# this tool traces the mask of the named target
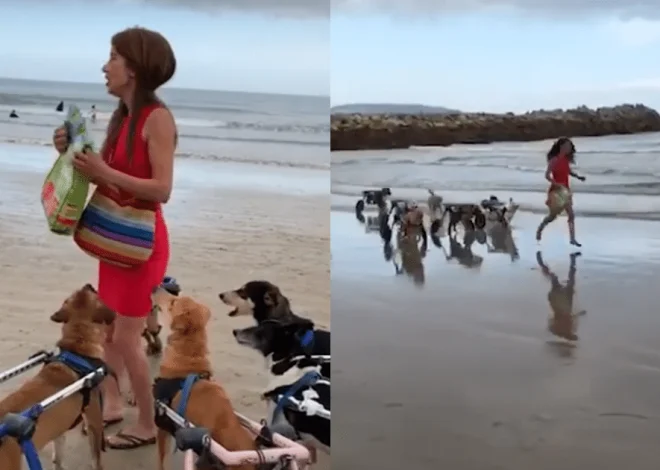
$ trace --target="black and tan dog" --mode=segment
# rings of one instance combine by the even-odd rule
[[[330,447],[330,419],[316,414],[310,414],[294,406],[284,406],[278,396],[290,393],[292,397],[301,402],[305,401],[305,394],[310,393],[316,397],[311,399],[317,408],[321,407],[328,411],[331,409],[329,376],[324,371],[326,365],[329,373],[329,365],[312,357],[306,357],[298,339],[313,330],[320,343],[324,343],[323,349],[330,349],[330,334],[314,328],[314,323],[306,319],[298,318],[286,323],[271,321],[265,321],[258,325],[232,331],[238,343],[256,350],[272,364],[269,370],[271,380],[263,394],[269,405],[268,424],[277,432],[281,432],[296,440],[300,439],[328,452]],[[310,372],[326,377],[300,388],[295,387]],[[294,432],[289,432],[288,428],[292,428]]]
[[[67,431],[84,420],[91,450],[93,469],[103,470],[101,455],[104,446],[103,423],[100,390],[96,388],[91,390],[72,395],[43,412],[37,422],[32,441],[36,449],[40,450],[50,442],[54,444],[53,461],[55,470],[61,470],[64,448],[64,436]],[[104,327],[114,321],[115,314],[102,303],[93,287],[89,284],[75,292],[64,302],[60,309],[51,316],[51,321],[63,324],[61,338],[57,344],[61,351],[66,351],[84,359],[91,365],[102,364]],[[36,375],[0,402],[0,418],[10,413],[19,413],[62,390],[80,379],[80,373],[75,371],[67,364],[56,357],[54,361],[49,361]],[[23,457],[20,447],[14,439],[7,437],[0,441],[0,469],[5,470],[21,470]]]
[[[297,315],[292,312],[288,298],[283,295],[279,287],[267,281],[261,280],[249,281],[237,290],[224,292],[219,294],[220,299],[227,305],[234,308],[229,312],[229,316],[251,316],[258,325],[265,323],[283,325],[297,326],[295,339],[296,347],[295,352],[297,356],[330,356],[331,352],[330,341],[330,331],[314,328],[314,323],[310,320]],[[330,378],[330,363],[325,363],[322,368],[322,373],[324,377]],[[281,331],[293,331],[290,326]],[[273,331],[271,327],[263,331]],[[305,325],[312,325],[308,328],[304,328]]]
[[[246,283],[238,289],[220,293],[219,297],[222,302],[234,309],[227,314],[231,317],[236,316],[251,316],[258,323],[268,320],[283,321],[296,316],[291,309],[290,303],[287,297],[285,297],[277,286],[265,280],[255,280]]]

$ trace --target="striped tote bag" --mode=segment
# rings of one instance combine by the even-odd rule
[[[105,186],[98,186],[83,212],[74,234],[74,242],[87,254],[104,262],[127,268],[136,267],[146,262],[152,255],[154,244],[157,203],[130,198],[122,198],[122,192]]]

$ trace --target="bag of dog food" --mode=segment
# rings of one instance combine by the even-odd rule
[[[79,108],[73,105],[69,107],[64,125],[67,129],[70,143],[66,151],[58,157],[52,168],[46,177],[41,191],[41,201],[50,231],[58,234],[69,235],[73,233],[85,206],[89,190],[89,179],[73,167],[73,157],[75,153],[94,148],[92,140],[88,133],[85,120]]]

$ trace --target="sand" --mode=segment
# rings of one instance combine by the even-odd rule
[[[330,327],[328,173],[203,162],[185,160],[177,162],[174,194],[164,210],[170,231],[172,256],[168,274],[176,277],[186,293],[209,305],[214,313],[209,329],[211,356],[217,378],[227,390],[238,410],[257,420],[263,418],[265,408],[258,395],[267,382],[263,359],[251,351],[237,346],[230,330],[250,324],[248,319],[230,319],[226,314],[229,310],[217,297],[218,293],[256,278],[264,278],[278,284],[289,298],[295,311],[313,319],[321,326]],[[0,147],[0,238],[0,308],[3,312],[0,366],[4,369],[20,363],[37,350],[50,347],[57,341],[59,329],[47,319],[70,293],[87,282],[95,283],[96,263],[77,249],[70,238],[49,234],[39,203],[40,187],[52,156],[48,149],[6,145]],[[107,451],[106,468],[154,469],[156,460],[155,447],[131,451]],[[86,469],[89,461],[86,442],[74,431],[69,434],[65,467],[70,470]],[[22,377],[2,385],[2,395],[14,388]],[[51,469],[49,457],[43,456],[44,468]],[[152,359],[152,371],[157,371],[158,359]],[[329,468],[326,459],[318,468]]]
[[[541,216],[524,213],[516,214],[513,233],[520,259],[514,260],[506,253],[489,253],[475,242],[474,251],[485,259],[479,269],[469,269],[445,258],[441,250],[432,245],[424,260],[424,284],[415,284],[411,275],[396,275],[393,264],[385,261],[378,233],[366,233],[351,213],[332,213],[332,310],[335,335],[334,439],[333,462],[337,468],[501,470],[583,470],[587,468],[651,470],[658,469],[657,436],[660,431],[660,321],[657,308],[657,274],[660,269],[660,226],[654,222],[590,218],[577,219],[578,234],[584,246],[577,264],[574,309],[588,311],[575,327],[579,339],[571,345],[548,332],[550,284],[536,265],[533,231]],[[563,220],[549,227],[541,248],[545,262],[563,282],[567,276],[571,250],[567,242],[566,225]]]

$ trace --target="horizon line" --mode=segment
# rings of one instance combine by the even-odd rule
[[[214,89],[191,87],[187,87],[165,86],[164,89],[179,90],[198,91],[217,92],[258,95],[270,95],[286,97],[322,98],[326,99],[330,99],[330,95],[303,94],[299,94],[276,92],[250,91],[241,90],[219,89]],[[10,80],[30,82],[55,83],[66,84],[78,84],[103,86],[103,84],[99,82],[76,81],[72,80],[68,81],[63,80],[41,79],[18,77],[12,77],[2,75],[4,76],[0,76],[0,80],[6,79]]]

